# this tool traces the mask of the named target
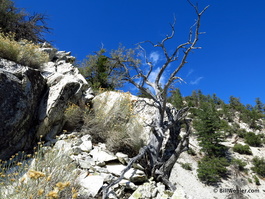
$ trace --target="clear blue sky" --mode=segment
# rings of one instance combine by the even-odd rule
[[[255,98],[259,97],[265,104],[265,94],[264,90],[265,82],[265,11],[265,0],[246,1],[238,0],[191,0],[199,3],[199,7],[210,6],[203,17],[201,31],[207,33],[200,37],[199,45],[203,49],[194,51],[188,59],[188,63],[183,69],[180,75],[187,83],[179,85],[183,96],[190,95],[192,90],[201,89],[204,94],[215,94],[227,102],[230,96],[239,97],[242,103],[254,104]],[[106,0],[66,0],[62,1],[54,0],[14,0],[17,7],[24,8],[31,13],[35,12],[44,13],[49,16],[48,25],[55,30],[45,38],[53,41],[54,46],[62,50],[69,51],[80,60],[98,50],[103,42],[105,49],[117,49],[119,42],[131,49],[136,43],[147,40],[155,42],[160,41],[165,35],[170,33],[169,23],[173,21],[174,13],[177,20],[176,31],[176,40],[167,47],[172,50],[179,42],[184,42],[189,28],[194,22],[195,18],[194,11],[185,0]],[[153,58],[158,56],[157,67],[162,63],[161,55],[156,49],[148,48],[150,56],[153,52]]]

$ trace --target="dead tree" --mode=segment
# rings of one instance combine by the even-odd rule
[[[201,17],[208,7],[206,7],[201,11],[199,11],[198,6],[193,4],[188,0],[187,0],[193,8],[197,16],[196,22],[190,28],[188,41],[177,46],[171,54],[166,47],[166,43],[172,40],[175,34],[175,20],[171,27],[171,34],[166,36],[162,41],[156,44],[149,41],[143,42],[139,44],[140,49],[142,49],[142,43],[148,43],[156,48],[160,48],[164,54],[165,60],[156,77],[154,82],[150,82],[150,75],[154,69],[154,64],[145,57],[146,64],[150,67],[147,73],[142,70],[138,66],[131,64],[131,60],[125,56],[114,56],[111,58],[125,70],[125,79],[139,89],[143,93],[153,100],[152,106],[158,110],[151,124],[152,132],[149,143],[140,150],[138,155],[131,159],[124,171],[122,173],[119,179],[113,182],[103,189],[103,198],[107,198],[110,187],[118,183],[123,178],[125,173],[132,167],[133,163],[140,161],[145,170],[148,177],[152,177],[154,180],[163,182],[170,190],[174,191],[176,188],[169,180],[170,173],[174,165],[182,152],[188,150],[190,130],[189,123],[185,118],[188,108],[183,108],[179,110],[174,109],[167,103],[168,93],[170,88],[177,80],[182,81],[177,75],[179,72],[187,62],[187,58],[191,51],[200,48],[196,46],[200,33]],[[169,77],[164,85],[159,84],[164,73],[168,71],[169,65],[174,62],[178,62],[178,66],[171,72]],[[181,124],[186,124],[186,131],[180,135],[181,131]],[[130,75],[132,66],[136,73],[134,76]],[[165,148],[161,147],[166,143]],[[169,132],[167,136],[165,135]]]

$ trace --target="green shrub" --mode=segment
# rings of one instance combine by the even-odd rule
[[[7,35],[7,36],[0,32],[0,57],[17,63],[22,65],[34,68],[38,68],[43,64],[49,61],[49,57],[48,54],[39,50],[39,46],[28,41],[24,40],[19,42],[15,41],[15,36],[16,35],[12,34]]]
[[[220,181],[222,177],[228,176],[227,175],[227,168],[225,167],[229,166],[229,165],[228,161],[224,158],[216,158],[218,157],[211,158],[205,157],[200,161],[199,162],[197,172],[197,173],[199,180],[206,184],[211,185],[213,185]]]
[[[246,171],[245,166],[248,164],[240,159],[232,159],[232,164],[236,166],[237,167],[239,171],[245,171],[245,169]]]
[[[236,152],[240,153],[241,154],[252,155],[252,152],[249,146],[250,145],[235,144],[233,148],[233,151]]]
[[[237,134],[240,138],[244,138],[247,133],[245,129],[238,129],[236,133],[237,133]]]
[[[256,156],[255,156],[252,161],[254,166],[253,168],[252,166],[252,170],[260,176],[263,177],[265,177],[265,160],[264,158],[260,158]]]
[[[245,138],[245,142],[251,146],[256,147],[257,147],[261,146],[262,142],[261,136],[257,135],[256,134],[252,132],[248,132],[244,137]]]
[[[187,150],[187,152],[188,154],[194,156],[196,156],[196,153],[194,149],[190,148]]]
[[[257,176],[253,176],[253,178],[255,182],[256,185],[261,185],[258,177]]]
[[[182,168],[186,170],[192,170],[192,168],[191,163],[180,163]]]

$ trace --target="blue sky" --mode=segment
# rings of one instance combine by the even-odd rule
[[[264,90],[265,80],[265,36],[265,0],[246,1],[238,0],[192,0],[199,3],[199,7],[210,6],[203,16],[201,30],[207,34],[201,35],[198,45],[203,48],[195,51],[189,56],[187,63],[180,74],[186,83],[177,84],[184,96],[190,95],[192,90],[201,89],[205,95],[216,93],[218,97],[228,102],[230,96],[239,97],[243,104],[255,104],[255,98],[259,97],[265,104],[265,94]],[[189,28],[194,23],[195,17],[193,9],[185,0],[155,0],[151,1],[145,0],[66,0],[62,1],[54,0],[14,0],[16,7],[24,8],[31,13],[37,12],[49,15],[48,25],[54,29],[51,35],[47,35],[47,39],[53,41],[54,46],[62,50],[69,51],[80,60],[98,50],[103,42],[105,49],[117,49],[120,42],[128,48],[133,48],[136,43],[147,40],[158,42],[171,32],[169,24],[173,21],[173,16],[176,15],[176,39],[168,45],[168,49],[173,49],[181,42],[185,42]],[[155,62],[157,67],[163,63],[162,53],[155,49],[147,47],[149,57]]]

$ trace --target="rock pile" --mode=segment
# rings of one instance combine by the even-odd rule
[[[127,155],[119,152],[115,154],[112,153],[107,150],[105,144],[101,143],[92,146],[92,141],[90,135],[78,132],[74,132],[68,135],[64,134],[58,137],[58,141],[54,144],[54,149],[60,149],[60,153],[68,155],[72,160],[76,162],[80,174],[77,180],[81,187],[79,193],[81,198],[100,198],[102,189],[108,185],[114,180],[120,177],[122,171],[130,159]],[[166,190],[165,186],[161,183],[157,183],[151,180],[148,180],[141,166],[136,163],[125,175],[123,180],[121,180],[118,184],[113,186],[109,193],[109,198],[151,199],[172,198],[185,198],[185,194],[179,190],[174,193]]]

